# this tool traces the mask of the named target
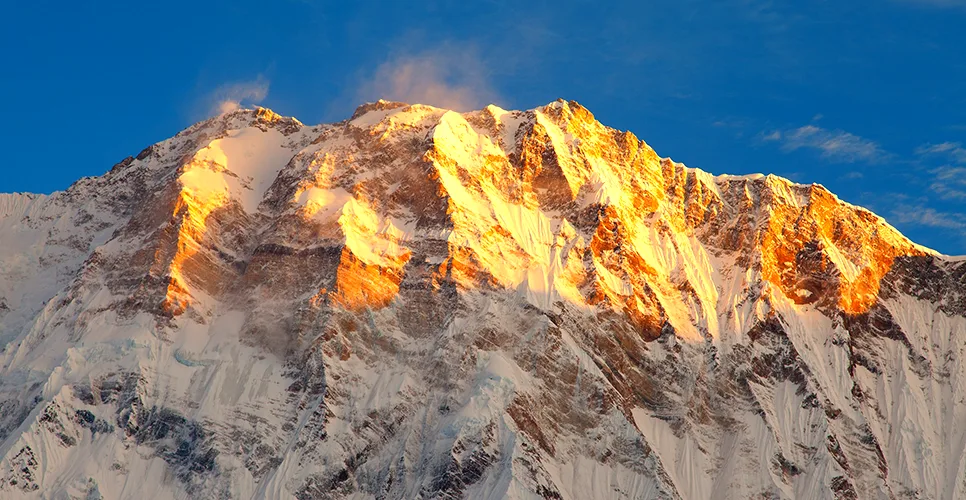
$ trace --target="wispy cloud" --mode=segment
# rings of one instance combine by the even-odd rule
[[[783,135],[781,131],[776,130],[769,133],[763,135],[762,138],[765,141],[782,141]]]
[[[938,159],[944,162],[950,162],[954,165],[943,165],[928,171],[933,176],[929,187],[944,200],[966,202],[966,149],[958,142],[942,142],[944,143],[926,144],[919,147],[914,151],[922,162],[933,162]]]
[[[474,47],[447,45],[440,48],[415,54],[407,54],[393,57],[379,66],[371,76],[359,86],[356,98],[360,102],[384,99],[424,104],[461,111],[475,110],[499,100],[490,83],[489,73]]]
[[[916,154],[923,156],[941,156],[946,157],[955,162],[959,163],[966,164],[966,150],[960,142],[944,142],[943,143],[923,145],[916,149]]]
[[[966,214],[947,212],[943,212],[921,205],[908,205],[904,204],[898,206],[892,210],[893,220],[900,224],[906,224],[966,231]]]
[[[966,168],[960,167],[941,167],[931,171],[931,173],[935,174],[937,179],[939,180],[961,184],[966,184]]]
[[[862,162],[867,163],[880,163],[892,157],[890,153],[881,148],[876,142],[841,130],[830,130],[813,125],[806,125],[799,128],[766,132],[762,134],[762,141],[780,143],[782,149],[786,151],[793,151],[801,149],[811,149],[819,151],[820,156],[833,162],[846,163]]]
[[[962,167],[943,166],[932,170],[929,172],[935,176],[930,186],[930,188],[942,198],[946,200],[950,200],[966,202],[966,168]]]
[[[263,101],[268,96],[270,81],[260,74],[256,79],[249,81],[234,82],[223,84],[210,94],[209,99],[208,112],[209,116],[218,115],[233,111],[244,105],[254,105]]]

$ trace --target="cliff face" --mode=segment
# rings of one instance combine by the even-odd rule
[[[493,106],[465,114],[430,107],[381,101],[363,106],[347,122],[309,127],[265,109],[238,111],[202,122],[117,164],[110,172],[49,196],[0,194],[0,496],[108,498],[270,498],[959,498],[966,495],[966,366],[966,264],[913,244],[878,217],[816,186],[798,185],[774,176],[714,176],[662,158],[631,133],[606,128],[578,103],[558,101],[532,111],[506,111]]]

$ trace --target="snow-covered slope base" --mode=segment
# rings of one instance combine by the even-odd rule
[[[914,245],[871,212],[844,203],[819,185],[802,186],[774,176],[715,177],[662,158],[632,134],[607,128],[576,103],[559,101],[531,111],[506,111],[493,106],[471,113],[381,101],[363,106],[346,122],[310,127],[263,109],[237,111],[203,122],[116,165],[110,172],[49,196],[0,195],[0,498],[477,498],[488,499],[965,498],[966,485],[966,263]]]

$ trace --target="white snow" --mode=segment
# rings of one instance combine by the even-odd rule
[[[264,131],[253,126],[242,129],[229,131],[227,137],[215,140],[196,154],[193,162],[179,178],[185,190],[200,198],[223,195],[238,200],[246,212],[255,213],[265,194],[279,172],[293,156],[292,151],[284,146],[288,139],[274,127]]]

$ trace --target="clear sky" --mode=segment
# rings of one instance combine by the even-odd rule
[[[632,131],[663,155],[716,174],[775,173],[803,183],[822,183],[845,200],[874,210],[916,241],[950,254],[966,254],[966,0],[858,0],[781,2],[766,0],[725,0],[465,2],[330,2],[311,0],[254,1],[80,2],[38,0],[5,3],[0,88],[6,116],[0,123],[0,192],[61,190],[81,176],[102,174],[116,162],[234,103],[263,105],[311,124],[345,119],[359,103],[381,97],[468,109],[492,102],[510,110],[537,107],[559,97],[579,101],[607,125]]]

